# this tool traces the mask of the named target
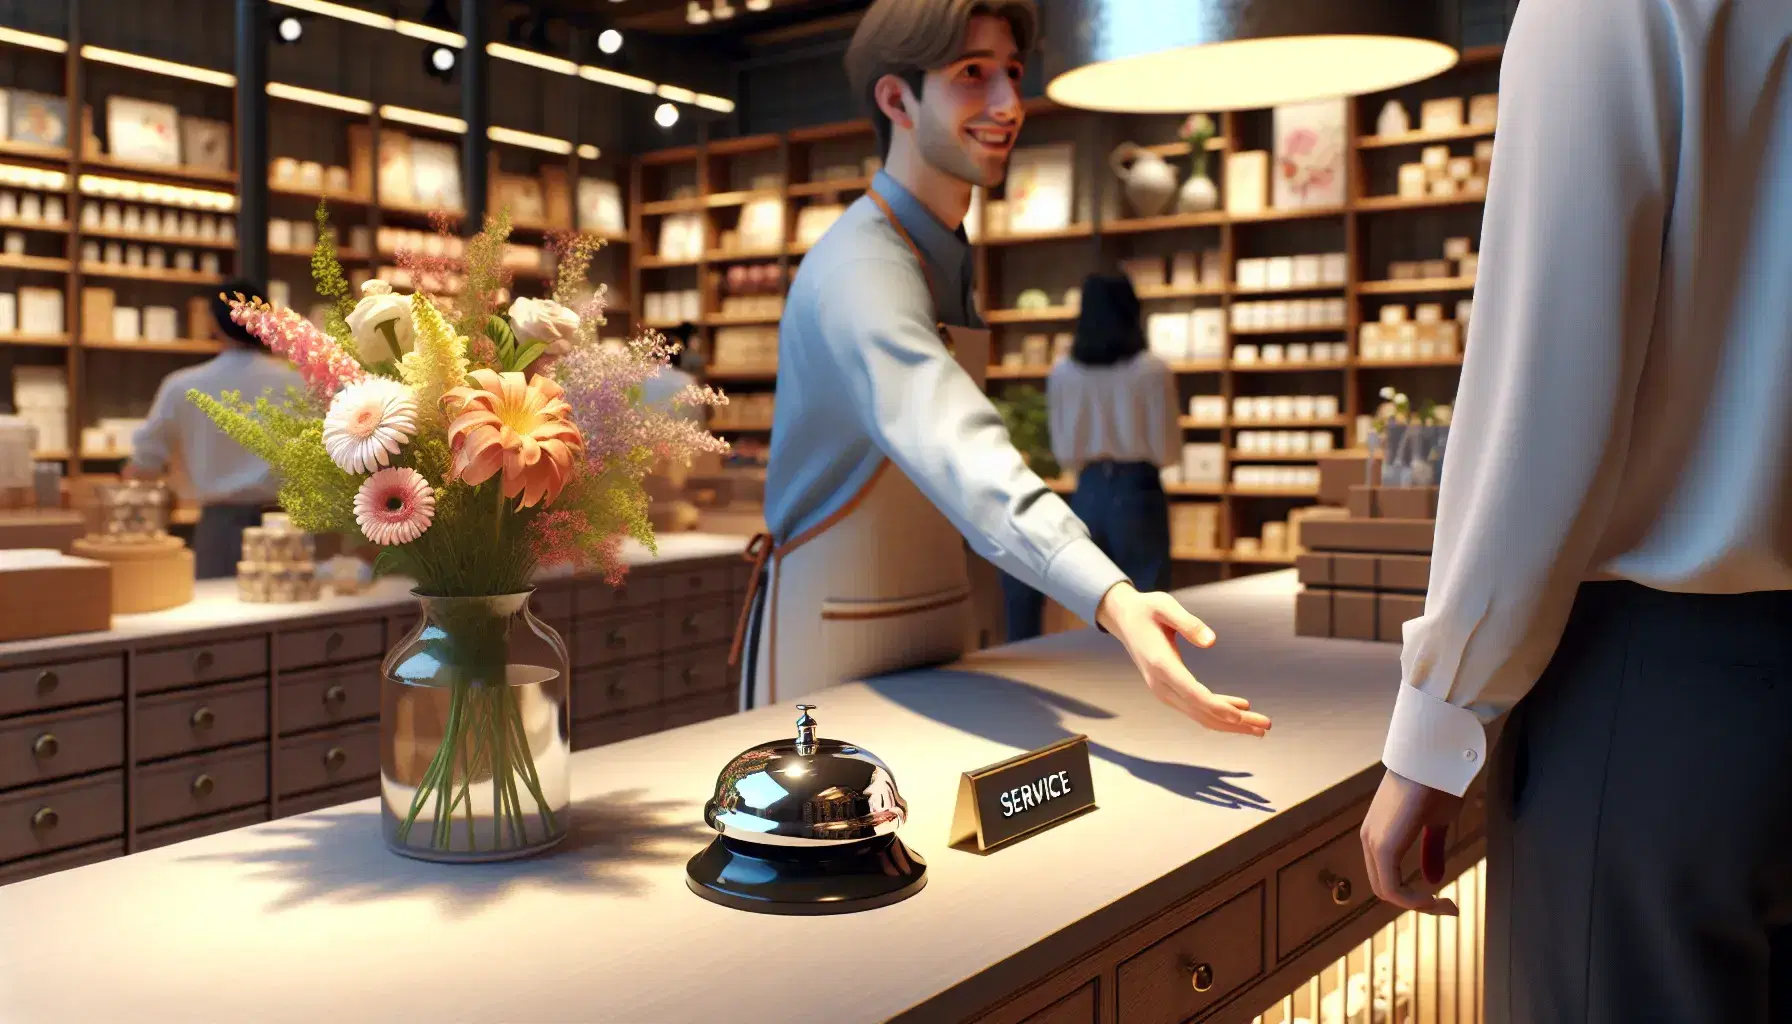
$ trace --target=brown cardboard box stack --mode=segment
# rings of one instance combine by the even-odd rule
[[[1297,573],[1303,588],[1296,598],[1296,635],[1401,642],[1403,623],[1423,613],[1437,501],[1436,487],[1381,487],[1378,482],[1378,469],[1366,457],[1327,459],[1322,464],[1321,501],[1343,502],[1350,512],[1347,518],[1312,521],[1303,526],[1303,543],[1307,551],[1296,558]]]

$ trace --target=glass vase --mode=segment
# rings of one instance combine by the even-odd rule
[[[481,862],[524,857],[553,846],[567,835],[570,798],[571,721],[567,648],[557,632],[531,614],[529,592],[497,596],[446,597],[417,594],[422,610],[417,626],[390,651],[382,666],[381,723],[382,828],[387,845],[398,854],[432,861]]]

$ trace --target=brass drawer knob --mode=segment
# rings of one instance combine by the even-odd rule
[[[339,632],[331,632],[326,639],[324,646],[326,654],[336,654],[344,642],[344,636]]]
[[[612,680],[606,687],[606,695],[613,699],[620,699],[623,695],[623,689],[620,680]]]
[[[48,694],[56,690],[60,682],[58,674],[54,671],[47,670],[40,673],[36,680],[36,687],[39,695]]]
[[[1191,984],[1194,991],[1198,993],[1205,993],[1213,987],[1214,981],[1214,972],[1210,964],[1204,962],[1193,964],[1191,968]]]
[[[33,828],[42,831],[53,830],[59,822],[59,814],[52,808],[47,806],[39,809],[33,816],[31,820]]]
[[[333,747],[325,754],[324,763],[327,769],[333,771],[341,768],[347,762],[347,753],[342,747]]]
[[[346,690],[339,683],[329,687],[323,695],[323,702],[327,707],[336,708],[342,706],[346,700]]]
[[[1340,906],[1348,905],[1352,898],[1353,888],[1349,879],[1332,875],[1328,872],[1323,872],[1321,876],[1321,882],[1329,890],[1333,903]]]
[[[684,683],[688,685],[693,683],[697,680],[699,673],[695,666],[687,666],[682,670],[681,677]]]
[[[685,633],[694,633],[698,631],[698,617],[694,614],[685,617],[682,623],[682,628]]]
[[[215,661],[214,655],[207,649],[195,655],[192,662],[193,671],[195,675],[202,675],[211,669]]]
[[[38,736],[33,745],[33,753],[37,758],[46,760],[53,757],[59,752],[60,746],[59,741],[53,733],[46,733]]]
[[[621,630],[611,630],[606,637],[606,645],[612,649],[617,649],[626,647],[627,643],[626,637]]]
[[[215,724],[215,713],[208,707],[201,707],[194,712],[190,720],[192,727],[198,730],[207,730]]]
[[[194,796],[200,798],[208,797],[215,790],[215,780],[208,774],[202,774],[195,778],[191,786],[191,791]]]

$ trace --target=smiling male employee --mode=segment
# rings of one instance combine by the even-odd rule
[[[979,381],[988,364],[988,338],[972,305],[972,254],[962,227],[974,187],[999,185],[1024,116],[1017,84],[1037,26],[1032,0],[878,0],[863,17],[845,57],[852,88],[870,105],[886,168],[805,257],[791,288],[781,327],[776,409],[766,488],[767,535],[754,539],[756,571],[737,634],[733,658],[744,659],[742,703],[748,707],[799,697],[840,682],[953,659],[967,649],[972,618],[963,536],[981,556],[1119,638],[1157,697],[1209,728],[1262,736],[1270,722],[1241,699],[1214,695],[1191,676],[1173,642],[1178,632],[1199,647],[1213,644],[1213,632],[1165,593],[1140,594],[1095,544],[1065,503],[1025,466]]]

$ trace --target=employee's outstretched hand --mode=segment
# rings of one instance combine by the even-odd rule
[[[1250,711],[1250,703],[1243,698],[1215,694],[1191,675],[1174,643],[1178,634],[1199,648],[1211,647],[1217,639],[1211,629],[1166,593],[1142,593],[1124,582],[1110,589],[1098,608],[1099,624],[1122,642],[1152,692],[1165,703],[1212,730],[1264,736],[1272,724],[1266,716]]]

